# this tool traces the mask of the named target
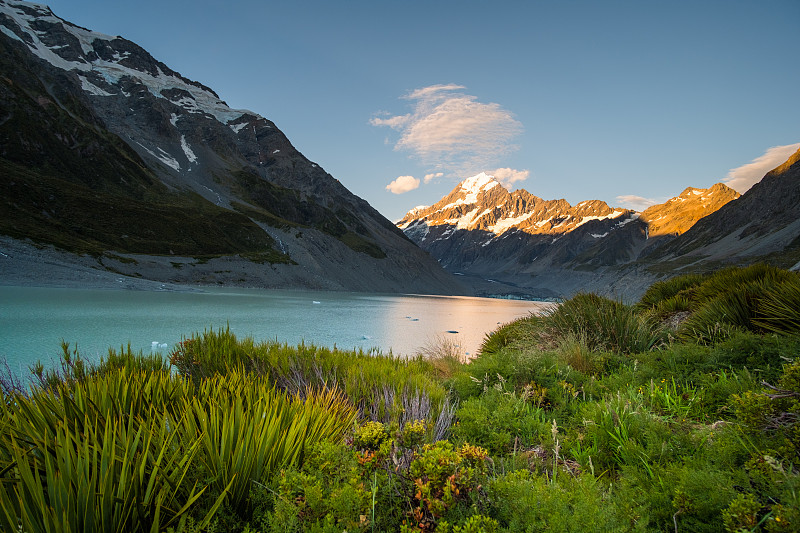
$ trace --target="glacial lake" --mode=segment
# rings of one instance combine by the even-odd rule
[[[480,298],[249,289],[207,288],[188,292],[73,289],[0,286],[0,363],[4,357],[12,371],[27,375],[27,367],[38,360],[51,365],[59,352],[62,339],[77,347],[84,359],[97,360],[111,348],[129,344],[136,351],[168,353],[178,342],[196,332],[229,327],[240,339],[251,335],[256,341],[273,340],[293,345],[301,342],[343,349],[377,350],[403,356],[413,355],[423,348],[442,339],[455,341],[467,355],[475,354],[485,335],[504,323],[541,311],[551,304],[536,302]]]

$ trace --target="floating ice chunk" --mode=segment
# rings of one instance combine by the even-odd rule
[[[168,346],[168,344],[166,343],[161,343],[160,345],[159,343],[159,348],[167,348]]]
[[[367,335],[362,335],[362,340],[371,340],[372,338],[371,336]]]
[[[313,304],[319,304],[322,302],[318,301],[312,301]]]

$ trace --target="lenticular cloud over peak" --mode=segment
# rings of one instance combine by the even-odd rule
[[[725,184],[740,193],[744,193],[761,180],[766,173],[782,164],[796,151],[800,148],[800,142],[795,144],[776,146],[770,148],[762,155],[754,159],[749,163],[730,170],[727,176],[723,181]]]
[[[515,119],[512,114],[497,103],[481,103],[477,97],[463,93],[464,86],[450,84],[430,86],[414,90],[403,98],[412,102],[413,112],[403,115],[376,117],[369,122],[376,126],[387,126],[400,132],[400,136],[393,149],[407,151],[427,165],[433,168],[446,170],[462,175],[476,168],[489,168],[503,156],[516,149],[511,140],[523,131],[522,124]]]

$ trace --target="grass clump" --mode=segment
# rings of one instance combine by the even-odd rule
[[[663,340],[663,336],[654,322],[637,313],[633,307],[591,293],[579,293],[561,305],[546,318],[546,323],[553,334],[562,339],[571,336],[580,338],[591,351],[611,351],[619,353],[635,353],[649,350]]]
[[[337,387],[358,407],[360,416],[386,423],[395,422],[402,426],[409,421],[428,420],[437,438],[442,438],[448,430],[452,419],[452,407],[445,388],[432,375],[433,365],[420,357],[408,359],[359,351],[344,351],[303,344],[296,347],[270,341],[257,343],[251,338],[239,339],[227,328],[216,331],[208,330],[184,340],[172,351],[170,360],[179,372],[197,382],[217,374],[225,374],[236,368],[242,368],[253,375],[264,376],[286,393],[304,395],[305,391],[326,387]]]
[[[763,264],[757,264],[743,268],[727,268],[708,275],[691,274],[656,283],[646,292],[637,305],[638,309],[663,320],[680,311],[687,312],[688,317],[677,329],[677,334],[684,340],[694,340],[711,344],[729,338],[737,329],[756,332],[792,333],[800,331],[800,275]]]

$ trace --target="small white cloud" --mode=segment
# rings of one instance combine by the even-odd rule
[[[400,176],[385,187],[385,189],[395,194],[402,194],[418,188],[420,184],[420,180],[415,178],[412,176]]]
[[[529,177],[530,173],[528,170],[519,170],[508,168],[499,168],[489,173],[494,177],[494,178],[506,188],[510,190],[514,187],[514,183],[525,180]]]
[[[642,211],[649,207],[660,203],[658,200],[634,195],[622,195],[616,197],[617,202],[619,203],[621,207]]]
[[[469,175],[489,166],[516,148],[511,142],[523,129],[521,123],[516,120],[511,113],[495,103],[482,103],[477,101],[477,97],[460,92],[466,87],[453,84],[424,87],[413,91],[403,98],[413,101],[413,111],[408,114],[393,116],[383,113],[371,119],[370,123],[375,126],[387,126],[400,132],[400,138],[395,145],[394,150],[407,150],[428,166],[439,169],[448,170],[458,175]]]
[[[424,183],[428,183],[434,179],[442,177],[444,174],[441,172],[435,172],[437,173],[432,173],[424,175]]]
[[[730,187],[740,193],[744,193],[756,183],[762,179],[766,173],[782,164],[795,152],[800,148],[800,142],[795,144],[771,147],[761,156],[744,165],[730,170],[726,178],[722,181]]]

